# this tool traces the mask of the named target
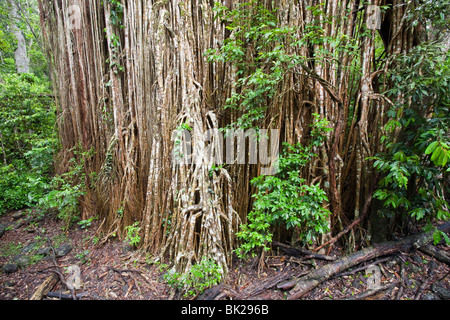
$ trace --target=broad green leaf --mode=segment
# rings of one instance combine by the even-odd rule
[[[439,143],[439,141],[435,141],[433,142],[429,145],[425,151],[425,154],[428,155],[432,153],[435,149]]]
[[[431,161],[433,161],[436,165],[436,160],[439,158],[442,151],[442,149],[440,148],[436,148],[433,153],[431,157]]]

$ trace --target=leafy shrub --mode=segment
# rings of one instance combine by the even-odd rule
[[[16,210],[24,207],[36,205],[41,197],[48,189],[49,175],[53,170],[53,157],[55,141],[53,130],[55,119],[54,105],[51,96],[48,83],[31,74],[8,74],[0,76],[0,126],[1,151],[0,156],[3,164],[0,168],[0,213],[9,210]]]
[[[125,228],[127,234],[126,236],[126,240],[130,245],[134,246],[138,245],[141,240],[140,233],[140,229],[139,222],[135,222],[134,224],[130,225]]]
[[[23,174],[23,171],[17,170],[15,166],[13,164],[9,165],[1,166],[0,169],[0,212],[7,210],[16,210],[22,208],[27,205],[27,191],[26,187],[27,183],[27,176]]]
[[[236,3],[235,9],[231,10],[217,2],[215,8],[216,18],[227,22],[227,29],[231,31],[233,36],[225,39],[221,47],[217,50],[213,48],[206,51],[208,62],[224,62],[231,63],[236,69],[236,74],[239,78],[234,84],[236,90],[226,102],[225,108],[239,110],[243,113],[231,127],[246,129],[254,127],[258,121],[264,120],[268,100],[274,96],[280,83],[284,78],[288,70],[292,69],[296,62],[300,57],[289,54],[282,42],[294,42],[296,33],[293,27],[279,27],[279,22],[276,16],[277,9],[268,10],[258,1],[253,0],[243,3]],[[247,52],[251,47],[255,52],[251,54]]]
[[[450,125],[450,55],[442,50],[438,45],[426,44],[417,47],[408,54],[400,57],[397,62],[398,66],[391,74],[391,79],[394,85],[388,93],[394,103],[388,113],[389,121],[385,127],[386,133],[383,139],[387,147],[387,151],[374,157],[374,166],[382,175],[379,187],[374,196],[384,202],[383,214],[391,217],[395,215],[411,218],[417,222],[425,221],[429,230],[433,220],[448,220],[450,217],[448,200],[450,192],[449,178],[450,136],[448,129]],[[437,241],[442,236],[449,238],[438,231],[434,236]]]
[[[95,217],[90,218],[85,220],[82,220],[76,223],[80,226],[81,229],[85,229],[89,228],[92,224],[92,221],[98,219]]]
[[[256,198],[252,210],[249,214],[247,224],[241,226],[241,230],[237,235],[243,242],[236,252],[239,256],[243,257],[258,248],[268,249],[267,244],[272,241],[272,235],[271,228],[275,225],[283,225],[288,229],[295,227],[300,231],[300,240],[309,243],[315,241],[317,236],[328,231],[328,219],[330,212],[322,206],[328,200],[326,194],[318,184],[307,185],[305,179],[300,177],[300,171],[314,158],[313,147],[321,144],[325,138],[325,133],[329,131],[326,121],[318,119],[316,114],[316,120],[312,132],[312,140],[306,148],[300,144],[293,145],[285,144],[285,149],[279,158],[278,165],[279,173],[275,176],[260,176],[252,180],[252,184],[257,187],[257,192],[252,196]]]
[[[72,222],[76,222],[79,217],[79,198],[85,194],[85,189],[82,184],[72,184],[70,180],[66,178],[71,176],[65,173],[63,176],[57,176],[52,179],[51,184],[51,191],[49,192],[40,200],[39,205],[45,209],[58,209],[58,218],[64,220],[66,224],[65,226],[66,230]]]
[[[39,206],[45,209],[57,209],[59,218],[65,221],[65,228],[67,229],[71,223],[76,222],[79,218],[79,213],[80,199],[86,194],[86,175],[84,171],[84,164],[87,158],[92,156],[94,150],[83,151],[79,151],[79,147],[71,149],[75,156],[70,161],[70,168],[66,173],[53,177],[50,183],[50,187],[51,191],[44,195],[39,202]]]
[[[181,291],[185,297],[199,295],[205,290],[217,284],[221,281],[223,272],[222,268],[216,264],[215,260],[209,259],[204,259],[198,264],[192,265],[188,273],[183,274],[173,271],[169,271],[164,277],[168,284],[168,285]]]

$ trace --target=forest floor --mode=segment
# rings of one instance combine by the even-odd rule
[[[28,300],[42,283],[53,274],[56,267],[63,273],[71,265],[80,266],[82,278],[82,288],[76,291],[80,300],[162,300],[182,298],[163,280],[166,270],[162,264],[149,263],[150,259],[145,253],[132,249],[125,243],[118,240],[110,240],[100,245],[94,245],[92,240],[98,227],[98,221],[94,221],[86,229],[74,224],[67,232],[61,231],[64,223],[51,214],[39,219],[30,219],[27,215],[27,210],[0,215],[0,224],[6,229],[0,237],[0,300]],[[382,258],[347,270],[324,282],[306,294],[302,299],[309,300],[336,300],[360,298],[360,294],[367,292],[368,284],[366,269],[370,264],[376,264],[380,271],[380,283],[384,290],[364,298],[375,300],[450,300],[450,267],[419,251],[415,251]],[[257,269],[255,260],[244,261],[239,260],[235,262],[223,284],[207,291],[196,299],[206,298],[244,300],[258,299],[271,300],[282,300],[288,298],[288,291],[280,290],[280,284],[329,262],[319,259],[296,257],[282,253],[272,252],[266,256],[264,268]],[[67,288],[59,281],[51,291],[68,294]],[[336,247],[329,255],[338,258],[344,254]],[[64,250],[54,259],[48,254],[50,249],[57,251]],[[450,254],[450,247],[440,246],[441,250]],[[14,265],[21,266],[14,271]],[[43,299],[59,299],[46,297]]]

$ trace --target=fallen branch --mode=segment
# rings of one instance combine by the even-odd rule
[[[309,273],[309,271],[303,271],[295,278],[285,281],[283,281],[277,284],[277,289],[281,290],[286,291],[295,287],[296,283],[298,278],[302,277]]]
[[[394,282],[378,288],[368,290],[362,293],[357,295],[353,295],[345,298],[342,300],[362,300],[380,293],[392,288],[398,283]]]
[[[42,300],[43,297],[46,296],[49,291],[58,283],[59,279],[57,275],[53,273],[53,274],[46,278],[46,279],[37,289],[33,295],[30,299],[31,300]]]
[[[240,293],[241,297],[240,300],[245,300],[258,295],[265,291],[270,289],[276,286],[280,283],[286,281],[291,276],[284,274],[280,274],[269,278],[254,287],[248,288]]]
[[[46,295],[47,297],[52,298],[57,298],[61,300],[74,300],[72,294],[65,294],[61,292],[48,292]],[[78,299],[89,294],[90,293],[84,292],[82,293],[76,294],[76,298]]]
[[[400,252],[406,252],[412,249],[417,249],[431,242],[433,238],[433,232],[427,233],[419,233],[397,241],[390,241],[358,251],[333,263],[328,264],[318,269],[312,271],[307,275],[298,279],[297,279],[295,287],[291,290],[289,300],[299,299],[309,291],[336,274],[342,272],[351,267],[376,258],[382,256]],[[439,227],[438,229],[444,232],[450,232],[450,222],[447,222]]]
[[[199,300],[217,300],[221,299],[225,296],[227,296],[233,300],[247,300],[252,299],[265,291],[273,288],[278,286],[278,284],[283,283],[292,276],[283,273],[272,276],[266,279],[261,283],[250,286],[240,290],[231,288],[230,286],[226,286],[220,285],[208,290],[209,291],[199,297]]]

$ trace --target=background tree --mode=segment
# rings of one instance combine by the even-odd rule
[[[26,207],[35,207],[49,189],[50,176],[53,172],[53,154],[56,144],[54,128],[55,120],[53,97],[48,80],[48,65],[40,44],[40,31],[39,16],[37,10],[37,2],[17,1],[1,1],[0,8],[0,119],[1,176],[0,181],[0,213],[10,210],[22,209]]]
[[[4,2],[0,5],[0,22],[2,26],[0,36],[1,45],[0,52],[1,56],[0,65],[2,72],[30,72],[35,74],[40,77],[44,76],[48,76],[49,72],[44,52],[43,51],[40,30],[40,22],[37,1],[8,0]]]
[[[24,35],[18,26],[19,21],[20,17],[18,12],[18,8],[15,1],[9,1],[11,20],[12,24],[11,27],[12,31],[17,41],[17,47],[15,51],[15,57],[16,69],[18,73],[28,73],[30,69],[29,66],[29,60],[27,52],[27,47]]]

